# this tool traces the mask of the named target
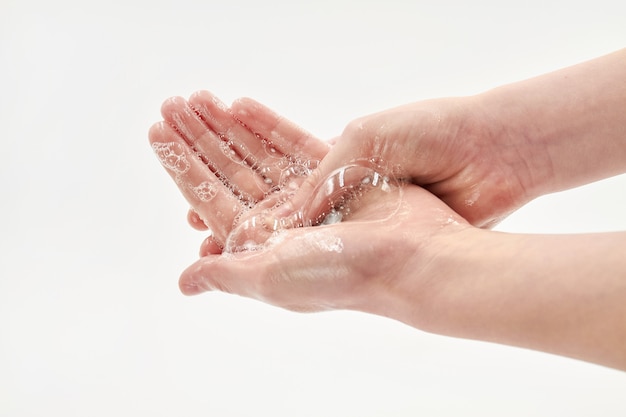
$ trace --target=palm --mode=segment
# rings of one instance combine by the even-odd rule
[[[318,161],[327,153],[328,145],[286,121],[260,104],[248,99],[238,100],[230,110],[210,93],[204,91],[194,94],[188,101],[178,97],[167,100],[162,107],[164,121],[154,125],[150,131],[150,141],[160,161],[172,177],[191,206],[190,223],[198,229],[211,228],[213,241],[221,246],[240,216],[261,202],[267,203],[268,196],[277,199],[277,192],[284,193],[297,188],[314,165],[311,161]]]
[[[427,292],[427,282],[420,282],[419,270],[431,260],[421,257],[419,248],[429,245],[438,235],[468,227],[467,223],[436,197],[418,186],[403,185],[388,192],[369,192],[362,201],[357,211],[344,221],[333,224],[284,230],[272,236],[261,246],[263,250],[237,252],[231,257],[206,257],[198,261],[198,265],[190,267],[181,277],[180,285],[183,292],[189,294],[218,289],[258,299],[293,310],[312,311],[341,308],[375,311],[377,307],[372,304],[372,297],[388,293],[379,286],[402,287],[402,281],[408,279]],[[251,228],[244,231],[250,239],[268,239],[263,229]],[[231,265],[233,270],[225,275],[222,268]],[[242,232],[236,228],[235,234]]]

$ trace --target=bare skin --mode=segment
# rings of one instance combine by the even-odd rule
[[[150,141],[158,157],[177,184],[192,208],[188,215],[189,223],[198,230],[211,229],[212,233],[205,246],[210,253],[219,253],[225,240],[239,216],[249,208],[266,199],[268,192],[273,199],[277,194],[270,193],[273,187],[281,182],[281,173],[276,164],[285,156],[293,160],[318,161],[328,152],[329,146],[252,99],[240,99],[230,109],[208,91],[199,91],[186,100],[180,97],[173,97],[164,102],[161,110],[164,120],[153,125],[149,133]],[[298,187],[304,179],[292,176],[291,187]],[[168,158],[176,160],[180,166],[172,165]]]
[[[353,158],[376,156],[397,168],[397,174],[432,192],[475,226],[487,228],[536,197],[587,183],[621,173],[626,169],[625,122],[624,99],[626,92],[624,73],[626,49],[613,54],[536,78],[501,87],[473,97],[439,99],[414,103],[361,118],[350,123],[316,173],[319,178]],[[297,207],[315,185],[317,178],[311,177],[291,205]]]
[[[284,231],[282,237],[259,252],[213,255],[211,251],[181,274],[180,286],[185,295],[218,290],[250,297],[297,311],[353,309],[390,317],[426,331],[525,347],[567,356],[626,370],[626,256],[626,233],[556,236],[507,234],[485,230],[511,212],[536,197],[626,171],[626,50],[526,81],[498,88],[476,96],[419,102],[363,118],[350,124],[314,173],[304,180],[295,196],[272,213],[278,219],[298,211],[322,177],[357,158],[379,158],[407,182],[401,187],[402,205],[391,217],[381,215],[397,201],[397,194],[381,194],[361,208],[360,214],[338,224]]]

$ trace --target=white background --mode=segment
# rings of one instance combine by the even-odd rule
[[[292,1],[116,1],[94,2],[0,0],[0,416],[500,416],[625,416],[626,373],[536,352],[426,334],[393,321],[359,313],[343,312],[301,315],[218,292],[187,299],[177,289],[178,272],[194,260],[203,235],[186,227],[186,205],[147,144],[147,129],[160,118],[159,105],[166,98],[207,88],[228,102],[244,94],[260,100],[324,139],[338,135],[352,118],[404,103],[439,96],[472,94],[608,53],[626,46],[626,3],[620,0],[587,2],[539,1],[510,2],[450,1],[316,1],[304,6]],[[498,228],[507,231],[562,233],[626,229],[626,176],[622,176],[538,200],[513,215]]]

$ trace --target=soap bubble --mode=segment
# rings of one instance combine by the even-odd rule
[[[208,181],[205,181],[198,185],[194,187],[190,187],[192,191],[200,201],[207,202],[214,198],[217,193],[216,185]]]
[[[167,143],[153,143],[152,147],[159,160],[164,167],[172,171],[179,176],[185,174],[190,168],[190,164],[186,157],[185,149],[181,144],[174,142]]]
[[[226,240],[224,251],[228,253],[258,250],[263,249],[268,241],[287,230],[299,227],[327,226],[352,219],[360,221],[379,221],[387,219],[394,214],[401,201],[401,188],[399,183],[393,176],[386,174],[383,168],[368,161],[359,160],[335,170],[319,183],[303,206],[287,217],[279,218],[273,215],[274,209],[284,201],[277,198],[271,198],[240,218],[236,226]],[[378,203],[384,201],[383,209],[378,209]],[[390,199],[393,204],[389,204]]]

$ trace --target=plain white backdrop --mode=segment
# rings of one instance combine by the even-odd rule
[[[147,144],[147,130],[160,117],[159,106],[165,98],[208,88],[227,102],[244,95],[258,99],[322,138],[335,137],[355,117],[412,101],[442,96],[474,94],[499,85],[547,72],[623,48],[626,44],[626,3],[620,0],[495,2],[435,1],[230,1],[35,1],[0,0],[0,416],[376,416],[625,416],[626,373],[537,352],[427,334],[393,321],[358,313],[297,314],[218,292],[187,299],[177,289],[178,273],[195,259],[203,234],[186,227],[186,205]],[[569,233],[626,229],[626,176],[622,176],[536,200],[499,225],[499,231]]]

